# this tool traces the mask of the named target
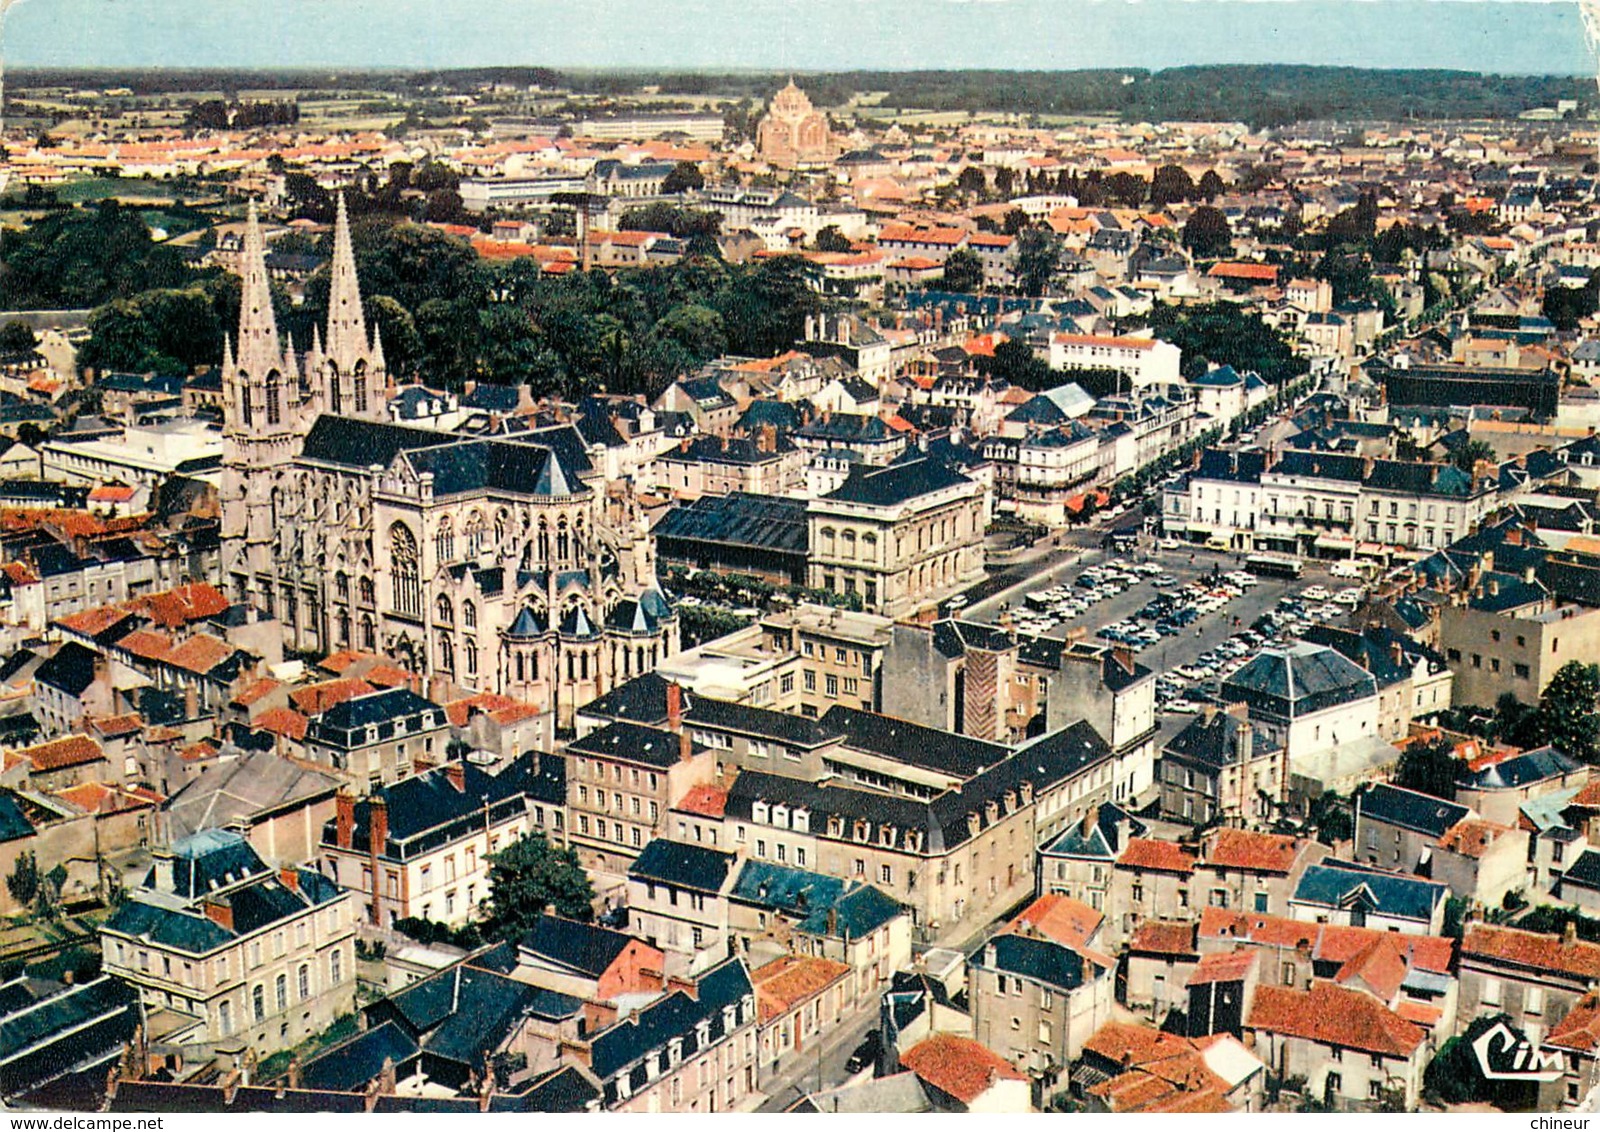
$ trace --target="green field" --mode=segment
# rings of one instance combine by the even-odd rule
[[[164,182],[110,177],[91,177],[63,184],[55,189],[59,200],[71,203],[86,203],[114,197],[159,201],[170,201],[172,197],[171,186]]]

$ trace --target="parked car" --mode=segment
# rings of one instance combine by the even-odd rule
[[[848,1073],[854,1074],[876,1064],[882,1052],[882,1042],[880,1030],[875,1029],[868,1032],[866,1036],[845,1061],[845,1068]]]

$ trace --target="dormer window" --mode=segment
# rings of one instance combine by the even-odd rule
[[[792,828],[800,832],[809,832],[809,812],[804,809],[797,809],[792,813],[791,820]]]
[[[765,824],[769,822],[770,816],[770,810],[768,804],[761,801],[756,801],[752,807],[752,820],[756,822]]]
[[[782,804],[772,807],[771,814],[771,823],[776,826],[781,827],[787,827],[789,824],[789,812],[787,807]]]
[[[863,842],[868,839],[869,829],[868,823],[863,819],[857,819],[854,824],[853,833],[854,840]]]

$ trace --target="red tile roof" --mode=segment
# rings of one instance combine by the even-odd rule
[[[1481,858],[1490,846],[1507,834],[1513,832],[1512,828],[1482,819],[1466,818],[1445,832],[1439,839],[1440,848],[1474,859]]]
[[[1044,937],[1075,950],[1086,945],[1099,929],[1104,920],[1102,913],[1081,902],[1059,894],[1047,894],[1038,899],[1009,923],[1004,930],[1013,934],[1024,934],[1030,929]]]
[[[707,784],[692,787],[675,808],[680,811],[705,817],[720,819],[724,816],[729,793],[725,787]]]
[[[303,740],[307,732],[309,722],[307,717],[289,708],[273,708],[264,712],[254,720],[253,726],[262,730],[297,740]]]
[[[1052,342],[1064,345],[1076,345],[1110,347],[1143,351],[1153,349],[1155,344],[1154,339],[1119,336],[1059,333],[1052,335]]]
[[[963,1103],[971,1103],[1000,1080],[1026,1081],[1026,1077],[1006,1060],[973,1039],[947,1033],[936,1033],[903,1053],[900,1059],[902,1065],[928,1084]]]
[[[1561,1022],[1552,1028],[1545,1040],[1547,1044],[1570,1050],[1593,1053],[1600,1048],[1600,991],[1591,990],[1576,1002]]]
[[[1600,979],[1600,945],[1581,940],[1568,943],[1558,936],[1484,924],[1476,923],[1469,927],[1462,942],[1461,951],[1464,959],[1471,956],[1589,979]]]
[[[1131,838],[1117,862],[1118,867],[1190,874],[1195,865],[1195,854],[1174,843],[1147,838]]]
[[[750,978],[755,991],[760,1022],[768,1023],[823,993],[828,988],[848,978],[853,970],[849,965],[824,958],[790,955],[779,958],[752,972]]]
[[[1307,991],[1278,986],[1258,986],[1255,999],[1245,1024],[1249,1029],[1262,1030],[1333,1046],[1396,1057],[1410,1057],[1427,1037],[1424,1029],[1404,1019],[1369,994],[1318,981]]]
[[[377,689],[362,679],[349,678],[321,682],[295,689],[288,696],[295,710],[306,716],[318,715],[341,703],[372,692]]]
[[[1226,278],[1269,283],[1277,283],[1279,270],[1276,265],[1260,263],[1242,262],[1222,262],[1212,266],[1207,275],[1215,278]]]
[[[1256,964],[1257,952],[1248,948],[1229,953],[1215,953],[1202,957],[1186,983],[1190,987],[1208,985],[1221,982],[1238,982],[1246,979]]]
[[[101,760],[104,756],[101,747],[95,740],[83,735],[71,735],[17,751],[16,756],[31,762],[34,774],[83,765]]]
[[[1291,870],[1302,844],[1291,836],[1255,832],[1241,829],[1224,828],[1216,830],[1208,840],[1203,862],[1210,867],[1285,874]]]
[[[1129,950],[1168,955],[1193,955],[1196,951],[1196,928],[1195,924],[1173,921],[1153,920],[1141,924],[1134,932],[1129,943]]]
[[[1287,918],[1208,907],[1202,911],[1199,929],[1199,940],[1234,940],[1255,945],[1287,949],[1304,948],[1321,960],[1343,965],[1378,938],[1394,938],[1404,950],[1409,962],[1419,969],[1443,974],[1450,971],[1454,954],[1454,941],[1440,937],[1408,935],[1398,936],[1372,928],[1307,923]]]

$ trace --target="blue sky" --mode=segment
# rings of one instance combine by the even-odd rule
[[[1192,63],[1291,62],[1397,67],[1445,67],[1519,74],[1592,72],[1574,3],[1536,0],[840,0],[324,0],[19,0],[7,16],[4,48],[8,65],[431,67],[513,64],[583,67],[757,68],[761,69],[1162,67]]]

